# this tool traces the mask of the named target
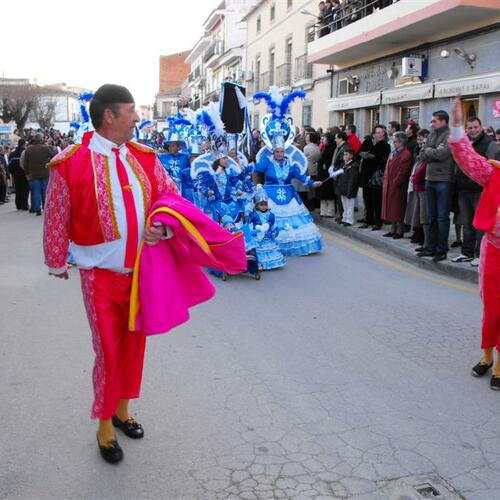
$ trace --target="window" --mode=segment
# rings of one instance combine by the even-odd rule
[[[275,67],[275,50],[273,47],[269,52],[269,85],[274,85]]]
[[[344,95],[348,95],[357,93],[357,89],[354,83],[355,82],[351,82],[346,78],[339,80],[338,89],[338,95],[340,96]]]
[[[419,113],[420,109],[418,104],[413,105],[406,105],[400,107],[400,122],[402,125],[402,130],[406,130],[405,129],[410,119],[417,123],[419,122]]]
[[[346,111],[342,113],[342,124],[345,126],[354,124],[354,111]]]
[[[464,121],[464,126],[466,126],[466,122],[470,119],[479,116],[479,98],[466,98],[462,100],[462,105]]]
[[[374,108],[370,109],[370,127],[372,130],[375,126],[380,124],[380,112],[379,108]]]
[[[270,20],[272,23],[275,19],[275,4],[272,4],[270,8]]]
[[[259,129],[260,123],[259,117],[259,113],[257,111],[253,116],[253,128]]]
[[[258,34],[261,30],[261,19],[260,15],[257,19],[256,24],[256,30]]]
[[[302,127],[311,126],[312,126],[312,105],[310,104],[304,104],[302,110]]]

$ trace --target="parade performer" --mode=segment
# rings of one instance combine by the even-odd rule
[[[258,231],[256,237],[258,244],[256,249],[259,264],[263,270],[269,270],[282,267],[286,264],[286,260],[280,250],[276,240],[278,233],[275,222],[275,217],[269,208],[268,203],[268,197],[266,191],[259,184],[255,190],[255,195],[254,199],[255,205],[255,209],[250,214],[250,220],[254,229]]]
[[[145,229],[145,218],[152,204],[164,193],[177,193],[177,188],[165,171],[151,148],[131,141],[135,126],[139,121],[132,95],[125,87],[107,84],[99,88],[90,102],[90,115],[95,131],[85,133],[81,144],[68,147],[51,161],[44,226],[44,243],[45,261],[51,275],[68,280],[66,260],[70,239],[73,257],[80,271],[84,301],[92,333],[93,347],[96,355],[93,376],[95,398],[90,416],[99,420],[97,439],[101,455],[107,462],[116,463],[123,459],[123,453],[116,439],[113,426],[120,428],[130,438],[143,438],[143,427],[129,415],[128,405],[130,399],[139,397],[142,377],[145,338],[140,332],[128,332],[128,313],[133,269],[139,244],[143,238],[147,245],[156,245],[161,239],[171,236],[169,229],[160,223]]]
[[[194,186],[190,174],[191,166],[188,154],[180,151],[186,148],[186,144],[180,134],[178,127],[180,120],[171,120],[169,131],[164,145],[167,149],[167,153],[160,153],[158,157],[167,172],[174,181],[182,195],[191,202],[194,202]]]
[[[241,198],[245,207],[245,213],[249,212],[253,207],[254,185],[250,174],[253,172],[254,166],[250,165],[246,157],[240,149],[241,143],[241,138],[240,134],[228,134],[227,138],[229,151],[228,155],[236,164],[238,171],[238,178],[241,184],[242,194]]]
[[[281,252],[285,255],[306,255],[322,251],[323,247],[320,233],[314,224],[311,216],[291,182],[293,178],[309,186],[320,187],[321,181],[314,182],[310,177],[305,175],[307,167],[307,161],[302,152],[292,145],[295,134],[295,130],[292,117],[287,114],[290,104],[297,98],[304,98],[306,94],[302,91],[295,91],[284,97],[279,93],[276,87],[271,87],[270,93],[257,93],[252,97],[256,101],[265,100],[271,112],[262,118],[260,133],[266,147],[261,149],[257,156],[257,162],[254,172],[264,174],[265,181],[264,187],[269,197],[269,205],[276,219],[276,226],[279,232],[277,239]]]
[[[79,103],[80,116],[81,120],[80,122],[71,122],[70,125],[71,128],[75,129],[75,133],[72,141],[76,144],[80,144],[85,133],[91,130],[91,122],[87,107],[94,94],[91,92],[81,92],[78,97]]]
[[[220,221],[221,214],[230,210],[233,219],[237,219],[239,212],[244,213],[245,207],[242,199],[243,187],[238,178],[240,170],[235,161],[228,156],[228,149],[226,135],[219,111],[215,103],[210,103],[207,109],[202,111],[201,117],[210,133],[211,149],[194,160],[191,166],[191,176],[197,189],[201,194],[203,210],[215,220]]]
[[[461,99],[457,97],[453,103],[452,112],[452,127],[449,142],[452,153],[458,165],[466,175],[483,187],[483,192],[478,205],[473,223],[475,228],[485,232],[481,247],[479,268],[481,293],[483,304],[482,338],[481,347],[483,351],[483,356],[478,364],[472,368],[472,375],[479,377],[486,375],[493,366],[492,376],[490,382],[491,389],[500,391],[500,151],[494,160],[487,160],[482,156],[476,153],[464,132]],[[497,358],[494,365],[494,349],[497,349]]]

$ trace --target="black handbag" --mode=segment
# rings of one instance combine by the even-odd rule
[[[379,169],[377,169],[373,174],[369,180],[368,183],[368,187],[372,189],[382,190],[383,186],[383,172]]]

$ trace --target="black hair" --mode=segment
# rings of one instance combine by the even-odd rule
[[[355,134],[357,130],[356,126],[353,124],[349,124],[351,125],[347,125],[346,129],[350,130],[351,132]]]
[[[445,120],[448,125],[449,121],[449,115],[446,111],[442,110],[439,110],[432,113],[432,116],[437,118],[442,121],[443,120]]]
[[[390,125],[393,129],[394,127],[396,131],[400,131],[401,130],[401,126],[399,122],[395,121],[391,121],[387,124]]]
[[[341,131],[342,132],[338,132],[334,135],[339,138],[341,138],[345,143],[347,140],[347,134],[345,132]]]
[[[409,124],[407,126],[408,129],[409,127],[413,134],[413,135],[417,135],[419,128],[417,124],[413,123]]]
[[[343,153],[348,153],[352,155],[353,157],[354,155],[354,150],[350,147],[348,147],[344,149]]]
[[[120,110],[120,103],[105,103],[98,100],[92,99],[91,103],[90,101],[89,112],[90,116],[93,127],[97,130],[101,127],[103,122],[104,112],[106,109],[110,109],[115,117],[118,117]]]
[[[482,123],[480,119],[478,118],[480,117],[475,116],[473,117],[467,119],[468,124],[470,122],[475,122],[475,121],[479,123],[480,126],[482,126]]]
[[[420,129],[417,133],[417,135],[422,137],[427,138],[429,135],[429,130],[425,129]]]

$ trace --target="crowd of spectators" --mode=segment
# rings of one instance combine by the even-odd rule
[[[454,258],[453,262],[469,262],[474,266],[478,265],[482,234],[474,228],[472,223],[482,189],[457,168],[448,144],[450,129],[448,112],[439,110],[433,113],[429,131],[410,120],[403,130],[401,124],[395,121],[375,126],[370,135],[360,140],[355,125],[329,127],[325,132],[308,127],[296,136],[295,145],[303,150],[308,160],[308,172],[312,178],[323,182],[319,189],[301,189],[300,195],[310,210],[318,209],[321,217],[334,218],[337,223],[366,230],[378,231],[388,224],[384,238],[402,239],[411,230],[410,238],[419,257],[428,257],[438,262],[447,258],[451,220],[454,224],[456,237],[450,246],[462,249],[460,255]],[[500,146],[500,130],[495,131],[490,127],[484,127],[479,118],[473,117],[466,122],[466,132],[475,150],[488,159],[493,159],[498,153]],[[354,223],[352,209],[363,206],[365,214]]]
[[[319,2],[319,7],[317,29],[317,36],[322,37],[346,26],[374,12],[394,3],[399,0],[325,0]]]
[[[65,134],[53,128],[44,130],[27,128],[23,130],[15,130],[0,148],[0,205],[8,202],[11,194],[15,192],[15,204],[18,211],[26,211],[38,215],[42,214],[49,174],[46,165],[50,160],[54,156],[68,145],[73,143],[73,131]]]

